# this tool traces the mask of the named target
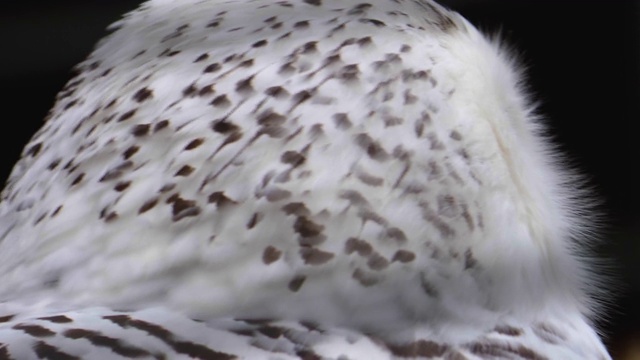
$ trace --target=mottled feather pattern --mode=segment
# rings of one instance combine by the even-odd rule
[[[592,306],[583,289],[589,285],[585,267],[571,251],[577,225],[563,175],[550,152],[508,58],[460,16],[428,0],[379,0],[368,2],[328,0],[150,1],[115,24],[61,92],[43,127],[27,145],[2,194],[0,206],[0,358],[21,359],[37,358],[370,359],[411,358],[454,359],[609,359],[587,316]]]

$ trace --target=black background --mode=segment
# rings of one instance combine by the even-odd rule
[[[610,284],[611,305],[605,321],[599,321],[615,359],[631,359],[628,347],[640,347],[640,144],[638,138],[640,127],[640,1],[595,0],[591,1],[564,0],[546,1],[449,0],[442,2],[461,13],[482,30],[489,33],[500,31],[503,38],[515,49],[526,66],[531,93],[541,102],[540,111],[548,121],[550,132],[576,166],[588,175],[596,191],[604,201],[602,207],[607,225],[602,231],[603,244],[593,251],[608,259],[616,280]],[[68,79],[71,67],[82,60],[105,33],[104,28],[126,11],[134,9],[140,0],[81,0],[31,1],[5,0],[0,3],[0,91],[0,181],[4,182],[22,147],[40,125],[56,94]]]

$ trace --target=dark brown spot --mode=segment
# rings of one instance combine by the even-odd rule
[[[367,241],[352,237],[346,241],[345,246],[345,254],[353,254],[351,253],[356,252],[361,256],[365,257],[371,255],[373,251],[372,247]]]
[[[377,177],[374,176],[367,173],[362,170],[358,170],[356,173],[356,177],[362,182],[370,186],[377,187],[383,185],[384,181],[384,179]]]
[[[252,59],[242,61],[239,65],[238,63],[238,67],[243,68],[245,68],[253,66],[254,60]]]
[[[266,110],[259,115],[257,119],[259,125],[266,127],[277,127],[282,125],[286,122],[286,117],[282,115],[271,110]]]
[[[306,277],[301,275],[297,275],[299,276],[296,276],[289,282],[288,287],[292,292],[297,292],[302,286],[306,279]],[[308,358],[303,358],[306,359]]]
[[[370,269],[378,271],[387,268],[389,265],[389,261],[378,253],[373,253],[369,258],[367,262],[367,264]]]
[[[419,119],[415,121],[414,126],[414,131],[416,135],[417,138],[421,138],[423,136],[425,127],[425,123]]]
[[[29,155],[33,157],[37,156],[40,151],[41,151],[42,147],[42,143],[36,143],[27,150],[26,155]]]
[[[215,97],[210,103],[212,105],[216,107],[220,107],[224,108],[229,106],[232,104],[231,103],[228,98],[225,94],[223,94]]]
[[[76,159],[72,159],[70,160],[64,165],[63,169],[65,170],[70,169],[74,164],[74,160]]]
[[[124,160],[128,160],[130,158],[136,153],[139,151],[139,147],[134,145],[134,146],[129,147],[122,155],[124,159]]]
[[[399,250],[392,256],[392,261],[397,261],[402,263],[406,263],[414,261],[416,257],[415,253],[409,251],[403,250]]]
[[[323,62],[323,67],[325,67],[331,65],[336,64],[341,61],[341,58],[339,54],[335,54],[327,57]]]
[[[196,84],[192,83],[182,90],[182,94],[186,97],[193,95],[197,90]]]
[[[360,19],[359,21],[363,23],[365,23],[373,25],[377,27],[383,27],[387,25],[382,21],[375,19],[370,19],[366,18],[368,19]]]
[[[363,15],[366,11],[372,7],[372,5],[367,3],[363,3],[357,5],[350,9],[347,13],[347,15]]]
[[[296,106],[306,101],[312,97],[312,92],[307,90],[303,90],[293,95],[292,100],[295,106]]]
[[[218,71],[221,69],[221,65],[218,63],[214,63],[209,65],[202,71],[205,73],[210,73]]]
[[[188,355],[190,358],[197,359],[225,360],[235,360],[239,358],[233,355],[213,350],[203,345],[191,342],[185,341],[175,341],[171,344],[175,351],[179,353]]]
[[[310,54],[317,53],[317,42],[315,41],[311,41],[302,45],[298,50],[300,54]]]
[[[263,39],[264,40],[260,40],[252,44],[252,47],[256,48],[261,47],[262,47],[268,44],[268,41]]]
[[[40,223],[45,218],[47,214],[45,213],[42,214],[35,220],[34,225],[36,225]],[[1,356],[0,358],[1,360]]]
[[[295,23],[294,22],[293,27],[296,29],[305,29],[309,27],[309,21],[299,21]]]
[[[311,237],[319,235],[324,230],[324,226],[320,224],[317,224],[313,222],[306,217],[302,216],[299,216],[294,224],[294,228],[295,232],[299,234],[303,237]]]
[[[124,171],[133,167],[133,162],[129,160],[121,163],[107,171],[99,180],[99,182],[103,182],[119,178],[123,175]]]
[[[299,166],[305,162],[306,158],[305,156],[298,152],[294,151],[285,151],[287,152],[283,153],[280,159],[282,163],[288,164],[295,168]]]
[[[111,107],[116,104],[116,103],[118,99],[116,98],[112,99],[105,107],[105,109],[107,109]]]
[[[60,163],[63,160],[58,158],[49,164],[47,168],[50,170],[54,170]]]
[[[322,3],[322,1],[320,0],[303,0],[303,2],[314,6],[320,6]]]
[[[310,216],[310,212],[304,204],[299,202],[293,202],[287,204],[282,207],[282,210],[288,215],[295,215],[301,217],[308,217]]]
[[[260,333],[270,338],[274,339],[278,339],[285,336],[285,329],[279,327],[264,325],[266,326],[261,326],[258,330]]]
[[[80,358],[61,351],[57,348],[46,343],[42,341],[37,341],[33,347],[34,351],[39,359],[45,359],[68,360],[81,360]],[[12,358],[7,357],[8,360]]]
[[[81,173],[72,181],[71,186],[77,185],[77,184],[81,182],[85,174],[83,173]]]
[[[138,213],[141,214],[153,208],[158,202],[158,198],[154,198],[147,201],[139,208]]]
[[[215,92],[215,88],[214,84],[204,85],[198,92],[198,95],[201,96],[206,96],[211,94]]]
[[[208,198],[208,203],[214,203],[219,208],[228,205],[237,203],[235,201],[227,197],[224,193],[225,192],[213,192]]]
[[[55,332],[42,326],[36,325],[32,325],[20,323],[11,327],[14,329],[23,331],[28,334],[35,337],[48,337],[52,336],[56,334]]]
[[[337,129],[344,130],[351,128],[352,124],[346,113],[337,113],[332,116],[332,118]]]
[[[252,85],[252,81],[254,77],[254,75],[250,76],[237,82],[235,87],[235,91],[239,93],[244,94],[250,93],[254,90]]]
[[[396,227],[392,227],[388,229],[387,228],[386,234],[388,237],[398,242],[399,243],[403,243],[407,241],[407,237],[406,236],[402,230]]]
[[[135,114],[137,110],[138,109],[132,109],[134,110],[130,110],[121,115],[117,122],[120,122],[125,121],[133,117]]]
[[[210,56],[206,53],[203,53],[194,60],[194,63],[200,62],[205,60]]]
[[[212,128],[214,131],[222,134],[226,134],[234,132],[238,132],[239,128],[238,126],[230,122],[224,120],[220,120],[212,123]]]
[[[452,138],[454,140],[458,141],[462,140],[462,136],[459,132],[454,130],[450,134],[450,138]]]
[[[309,130],[309,137],[312,139],[316,139],[321,136],[324,135],[323,124],[319,123],[315,123]]]
[[[223,146],[237,141],[242,138],[243,135],[242,132],[238,131],[230,134],[226,137],[222,145]]]
[[[163,185],[159,190],[160,193],[166,193],[172,190],[176,187],[176,184],[174,183],[168,183],[170,184]],[[167,203],[169,203],[168,201]]]
[[[516,336],[520,336],[525,332],[521,329],[506,325],[499,325],[493,330],[496,332],[503,335],[518,337]]]
[[[204,143],[204,139],[202,138],[197,138],[188,143],[185,147],[184,150],[192,150],[198,147]]]
[[[262,213],[257,212],[252,215],[252,216],[249,220],[246,225],[247,229],[252,229],[260,222],[263,217]]]
[[[362,149],[366,151],[368,156],[374,160],[383,161],[387,160],[389,157],[389,155],[379,143],[371,138],[369,135],[362,133],[357,135],[355,139],[357,145],[359,145]]]
[[[113,211],[112,211],[105,216],[104,221],[108,223],[117,220],[119,216],[118,216],[117,212]]]
[[[275,202],[283,200],[288,198],[291,197],[291,192],[287,190],[283,190],[278,188],[269,188],[269,189],[265,191],[266,197],[266,199],[270,202]]]
[[[169,126],[169,122],[170,121],[165,119],[158,122],[154,127],[154,132],[157,132]]]
[[[174,198],[170,197],[167,201],[172,203],[172,209],[173,221],[178,221],[186,217],[191,217],[196,216],[200,213],[201,209],[197,205],[196,201],[183,199],[178,196]]]
[[[360,74],[360,72],[357,64],[349,64],[351,65],[346,65],[340,69],[338,73],[336,74],[337,78],[338,78],[345,81],[353,81],[357,80]]]
[[[379,282],[379,279],[373,275],[366,272],[358,268],[352,273],[352,278],[358,281],[362,286],[367,287],[373,286]]]
[[[373,44],[373,39],[372,41],[371,36],[366,36],[357,40],[356,43],[359,47],[363,48]]]
[[[285,89],[280,86],[273,86],[265,90],[265,94],[272,97],[277,98],[285,98],[289,96],[289,93]]]
[[[73,339],[86,339],[94,345],[100,347],[104,347],[108,348],[115,353],[125,357],[131,357],[129,358],[151,356],[149,352],[140,348],[123,343],[118,339],[106,336],[98,332],[84,329],[71,329],[67,330],[62,334],[66,337]]]
[[[12,320],[12,319],[17,315],[14,314],[10,315],[0,316],[0,323],[8,322]]]
[[[121,192],[125,190],[129,187],[131,183],[130,181],[125,181],[127,182],[121,182],[117,183],[114,187],[114,190],[118,192]]]
[[[73,100],[67,103],[64,107],[65,111],[66,110],[74,106],[78,103],[78,100],[76,99],[74,100]]]
[[[69,323],[73,321],[72,319],[66,316],[62,315],[55,315],[53,316],[41,317],[37,319],[51,322],[56,323]]]
[[[62,209],[63,207],[63,205],[58,206],[53,212],[52,211],[51,217],[54,217],[58,215]]]
[[[411,343],[400,345],[388,345],[394,356],[407,358],[440,358],[447,352],[448,346],[446,345],[427,340],[419,340]]]
[[[334,253],[326,252],[316,248],[306,247],[300,248],[300,255],[304,261],[308,265],[321,265],[326,263],[330,261],[334,257]]]
[[[136,101],[140,103],[151,98],[153,95],[153,91],[145,87],[144,87],[140,89],[131,97]]]
[[[418,101],[418,97],[412,94],[409,88],[404,92],[404,105],[410,105],[414,104]]]
[[[370,205],[366,199],[360,192],[353,190],[343,190],[345,191],[341,191],[339,197],[342,199],[348,200],[351,204],[351,205],[362,208],[369,207]]]
[[[144,136],[148,134],[150,129],[150,124],[138,124],[132,128],[131,133],[136,137],[140,137]]]
[[[282,251],[281,251],[276,248],[272,246],[268,246],[264,251],[263,254],[262,259],[265,264],[268,265],[276,261],[281,257],[282,253]]]
[[[189,165],[184,165],[173,175],[176,176],[181,176],[185,177],[190,175],[195,169]]]
[[[278,74],[283,75],[287,75],[291,74],[296,71],[296,69],[292,62],[287,62],[280,66],[279,71],[278,69]]]

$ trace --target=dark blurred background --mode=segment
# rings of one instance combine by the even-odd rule
[[[607,317],[599,323],[606,337],[606,343],[616,360],[640,359],[640,33],[640,1],[590,0],[523,1],[515,0],[446,0],[444,4],[460,12],[479,28],[489,33],[499,32],[528,68],[528,82],[535,99],[541,102],[540,111],[548,120],[551,133],[576,166],[588,175],[593,186],[603,200],[602,208],[607,226],[602,230],[603,243],[593,250],[610,262],[608,273],[614,274]],[[43,1],[1,0],[0,6],[0,108],[5,130],[0,131],[0,182],[4,182],[22,147],[39,127],[56,94],[68,79],[71,67],[82,60],[91,50],[95,42],[105,34],[104,28],[125,12],[135,8],[141,0],[47,0]]]

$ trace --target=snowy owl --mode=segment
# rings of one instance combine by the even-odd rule
[[[30,141],[6,184],[0,205],[0,359],[451,359],[610,359],[590,319],[595,316],[593,273],[582,254],[588,214],[576,175],[562,169],[561,159],[542,135],[539,122],[521,87],[517,67],[498,45],[483,36],[461,16],[429,0],[150,0],[111,27],[112,33],[98,45],[60,94],[42,129]]]

